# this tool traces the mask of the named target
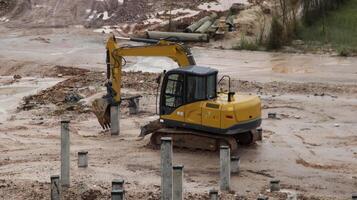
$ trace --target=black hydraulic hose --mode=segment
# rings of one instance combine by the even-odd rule
[[[111,73],[110,66],[111,68],[110,63],[110,59],[109,50],[107,50],[106,53],[106,58],[107,72],[107,78],[109,81],[111,74],[110,71]]]
[[[155,107],[156,114],[160,113],[158,111],[158,98],[159,92],[160,82],[157,86],[156,97],[156,104],[155,102],[156,108]],[[160,79],[160,76],[159,77]]]
[[[156,107],[156,114],[159,114],[158,107],[158,101],[159,91],[161,83],[162,74],[160,74],[157,78],[156,82],[157,80],[157,85],[156,98],[156,105],[155,103]]]

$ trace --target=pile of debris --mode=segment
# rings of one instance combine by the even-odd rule
[[[16,1],[7,0],[0,0],[0,17],[4,15],[10,11],[13,6],[14,8],[15,2]]]
[[[104,1],[97,1],[93,2],[92,9],[88,10],[87,13],[88,14],[87,19],[89,21],[87,26],[96,28],[100,27],[105,24],[110,24],[110,25],[114,24],[123,23],[133,23],[138,21],[142,21],[147,19],[147,15],[152,9],[153,4],[149,4],[147,0],[138,0],[134,1],[130,0],[125,0],[121,2],[117,0],[108,0]]]
[[[85,107],[88,107],[79,103],[81,99],[94,94],[97,92],[95,85],[100,85],[105,82],[105,77],[99,73],[91,72],[87,72],[87,73],[80,75],[72,77],[66,80],[59,83],[52,87],[42,91],[37,94],[28,96],[23,99],[23,102],[19,108],[19,109],[24,110],[29,110],[40,107],[42,105],[47,105],[52,104],[56,106],[55,114],[61,114],[66,111],[75,111],[79,113],[88,112],[90,111]]]
[[[56,76],[67,77],[69,78],[52,87],[42,91],[37,94],[28,96],[24,98],[19,110],[30,110],[39,108],[43,105],[56,105],[56,110],[51,114],[56,115],[62,114],[65,112],[86,113],[90,112],[89,105],[84,105],[80,100],[101,92],[105,91],[106,74],[99,72],[92,72],[84,69],[56,66],[51,75]],[[156,81],[158,74],[137,72],[123,72],[123,88],[133,89],[139,92],[152,94],[156,91],[157,85]]]
[[[77,68],[62,66],[56,65],[53,69],[53,70],[48,71],[46,74],[46,76],[56,77],[69,76],[81,76],[85,75],[90,72],[90,70],[81,68]]]
[[[155,73],[143,72],[123,72],[122,78],[123,78],[122,88],[126,88],[133,89],[137,91],[142,91],[146,93],[153,94],[156,92],[158,86],[157,81],[159,75]]]
[[[173,32],[151,31],[146,31],[146,37],[150,39],[162,39],[175,40],[185,42],[209,42],[210,38],[220,39],[224,37],[227,32],[231,32],[236,30],[236,24],[235,20],[239,12],[245,9],[245,4],[236,3],[232,5],[229,11],[221,12],[205,12],[206,15],[200,18],[196,21],[191,22],[190,25],[184,28],[183,32]],[[179,30],[176,27],[175,30]]]

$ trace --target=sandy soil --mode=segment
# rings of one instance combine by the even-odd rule
[[[83,29],[34,29],[28,30],[0,28],[0,44],[8,48],[0,48],[0,113],[0,199],[49,199],[49,175],[59,174],[60,130],[59,121],[62,116],[71,117],[71,187],[65,194],[68,199],[108,199],[111,180],[118,177],[126,179],[127,199],[158,199],[160,183],[160,152],[148,146],[149,138],[138,140],[140,126],[155,118],[155,86],[153,82],[157,74],[126,73],[124,94],[143,94],[140,115],[129,116],[125,103],[122,107],[121,133],[119,137],[111,137],[107,132],[103,132],[92,113],[83,111],[90,99],[104,91],[101,84],[104,68],[104,45],[105,37]],[[264,194],[273,199],[285,199],[287,193],[297,193],[300,199],[350,199],[351,193],[357,190],[357,120],[355,116],[357,111],[357,83],[356,58],[343,58],[320,55],[309,55],[251,52],[224,51],[213,49],[193,48],[198,65],[213,66],[220,70],[220,74],[229,74],[234,80],[234,89],[240,92],[256,94],[260,95],[263,101],[263,122],[264,136],[263,141],[249,147],[242,147],[238,150],[241,157],[241,173],[232,177],[232,193],[222,195],[222,199],[256,199],[259,194]],[[207,191],[212,188],[218,188],[219,178],[219,160],[217,152],[193,151],[185,149],[174,149],[174,164],[184,164],[185,199],[207,199]],[[156,67],[163,63],[168,70],[176,65],[167,59],[152,60],[144,58],[129,59],[125,70],[145,70],[151,72],[160,72],[164,67]],[[78,170],[76,152],[81,150],[89,150],[89,168]],[[274,178],[281,179],[283,192],[272,193],[268,192],[268,182]],[[80,94],[84,99],[71,105],[63,99],[72,92]],[[28,97],[36,106],[25,109],[18,99],[36,93],[40,94]],[[277,112],[278,119],[267,119],[268,112]],[[21,79],[14,82],[12,76],[16,74],[21,75]],[[83,105],[75,109],[66,106]],[[39,93],[48,86],[49,89]],[[79,68],[66,68],[62,66]]]

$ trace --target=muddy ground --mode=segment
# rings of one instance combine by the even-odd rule
[[[102,131],[94,116],[89,109],[90,101],[105,92],[103,85],[105,79],[104,50],[105,37],[84,29],[16,29],[0,28],[0,43],[5,47],[0,50],[0,199],[49,199],[49,179],[51,175],[59,174],[60,130],[59,121],[63,116],[71,118],[71,187],[65,194],[68,199],[108,199],[110,194],[110,184],[112,179],[120,177],[126,179],[127,199],[159,199],[160,177],[160,152],[148,146],[149,138],[138,140],[139,128],[147,122],[157,118],[155,111],[156,78],[161,70],[175,67],[174,63],[166,59],[129,58],[125,70],[123,91],[125,95],[142,94],[141,111],[138,115],[129,115],[126,102],[122,105],[121,132],[120,137],[111,137],[109,133]],[[248,147],[242,147],[238,150],[241,157],[241,174],[232,176],[232,192],[222,195],[222,199],[256,199],[259,194],[264,194],[273,199],[285,199],[287,193],[297,193],[300,199],[350,199],[352,193],[357,191],[357,117],[357,83],[356,58],[341,58],[322,55],[312,55],[226,51],[194,47],[193,51],[198,64],[218,68],[220,75],[227,74],[233,78],[233,90],[262,96],[264,140]],[[184,164],[184,177],[185,199],[207,199],[207,190],[219,187],[219,160],[217,152],[195,151],[184,149],[174,149],[174,164]],[[89,166],[86,170],[77,168],[76,152],[81,150],[89,150]],[[284,189],[280,192],[271,193],[267,190],[270,179],[280,179]],[[268,112],[277,112],[278,119],[267,119]],[[148,73],[131,72],[141,70]]]

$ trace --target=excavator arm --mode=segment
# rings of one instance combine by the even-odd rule
[[[97,117],[100,124],[104,129],[110,128],[110,106],[120,104],[121,100],[122,71],[124,57],[131,56],[158,57],[167,57],[171,59],[177,63],[181,67],[185,67],[197,64],[196,63],[191,53],[190,49],[182,44],[160,40],[157,44],[153,44],[144,46],[130,46],[120,47],[117,43],[114,35],[108,39],[106,47],[107,51],[107,76],[108,82],[106,83],[107,89],[107,94],[100,99],[95,100],[92,105],[93,111]]]

